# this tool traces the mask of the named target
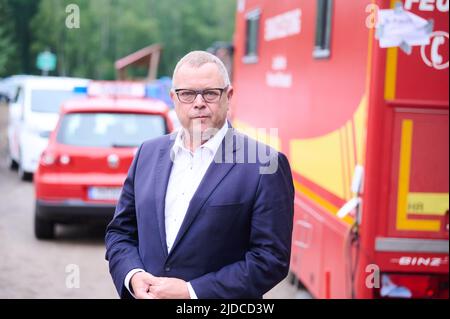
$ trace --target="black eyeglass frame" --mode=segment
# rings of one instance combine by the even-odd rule
[[[203,100],[209,103],[217,103],[215,102],[211,102],[206,99],[205,98],[203,94],[208,91],[215,90],[219,90],[220,92],[219,98],[218,98],[217,102],[220,101],[224,91],[228,89],[229,86],[228,85],[223,88],[209,88],[202,90],[182,89],[175,89],[174,92],[176,93],[178,100],[182,103],[193,103],[199,94],[202,96]],[[190,102],[185,102],[180,99],[179,94],[180,91],[188,91],[196,93],[194,99]]]

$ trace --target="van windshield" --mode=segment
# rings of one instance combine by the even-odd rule
[[[75,146],[98,147],[136,147],[146,140],[161,136],[167,133],[166,125],[164,117],[160,115],[127,113],[72,113],[64,116],[57,134],[57,141],[62,144]]]
[[[59,113],[60,108],[62,103],[67,100],[79,97],[79,94],[72,91],[62,90],[31,90],[31,110],[34,112],[55,113]]]

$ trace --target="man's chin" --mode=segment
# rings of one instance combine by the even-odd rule
[[[190,130],[190,132],[191,136],[197,139],[201,139],[202,142],[204,142],[212,138],[219,130],[218,128],[208,126],[204,127],[195,127]]]

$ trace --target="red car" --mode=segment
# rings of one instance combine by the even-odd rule
[[[35,236],[41,239],[54,237],[54,223],[106,222],[112,218],[121,188],[137,148],[143,141],[172,132],[172,124],[168,115],[169,108],[161,101],[142,98],[138,99],[90,97],[85,99],[68,101],[63,106],[57,127],[51,134],[48,146],[41,156],[38,169],[34,176],[36,201],[35,210]]]

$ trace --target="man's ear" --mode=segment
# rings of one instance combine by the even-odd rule
[[[230,86],[227,92],[227,96],[228,100],[232,100],[231,99],[234,93],[234,90],[232,86]]]
[[[170,99],[171,99],[174,106],[176,106],[178,101],[177,95],[173,89],[169,91]]]

